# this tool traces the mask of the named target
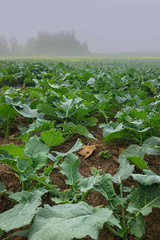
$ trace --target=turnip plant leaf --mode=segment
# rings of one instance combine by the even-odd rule
[[[0,194],[6,192],[5,184],[2,182],[0,182]]]
[[[12,167],[15,171],[19,172],[19,170],[17,166],[17,158],[15,158],[11,155],[9,155],[7,151],[3,150],[0,150],[0,162],[4,163],[10,167]]]
[[[132,218],[132,215],[129,215],[129,219],[128,224],[130,226],[130,230],[131,234],[135,235],[136,237],[141,238],[145,233],[145,226],[146,224],[144,218],[142,214],[139,214],[137,217],[133,216]]]
[[[72,185],[76,185],[77,181],[82,178],[82,177],[78,170],[78,167],[80,163],[80,161],[78,157],[72,153],[69,153],[64,160],[62,164],[60,164],[60,170],[63,174],[67,176],[66,184]]]
[[[78,137],[78,139],[74,145],[68,152],[64,153],[63,152],[51,151],[57,155],[57,157],[62,157],[66,156],[71,153],[78,151],[82,146],[82,143],[80,139]],[[51,155],[50,156],[51,158]],[[52,158],[51,159],[52,161]]]
[[[98,119],[93,117],[89,117],[91,118],[88,118],[85,120],[83,124],[87,127],[92,127],[96,126],[96,125],[98,121]]]
[[[5,145],[0,145],[0,149],[7,151],[8,153],[9,154],[13,156],[13,158],[16,158],[17,157],[25,159],[24,150],[16,145],[15,145],[12,143]]]
[[[142,146],[145,150],[146,154],[159,155],[160,155],[160,138],[158,137],[153,137],[146,139],[143,144]]]
[[[101,177],[100,175],[95,175],[97,176],[93,176],[85,178],[79,180],[78,187],[79,188],[81,192],[86,193],[90,190],[93,189],[95,184],[100,181]]]
[[[134,189],[132,189],[131,193],[128,197],[128,198],[130,201],[129,205],[128,206],[127,211],[131,213],[132,215],[133,213],[137,216],[136,217],[141,213],[143,216],[147,216],[152,211],[152,207],[156,207],[160,208],[160,197],[159,184],[153,184],[150,186],[144,186],[140,184],[139,184],[138,188]]]
[[[104,223],[108,221],[112,221],[112,211],[106,208],[101,208],[97,207],[93,208],[93,207],[84,202],[81,202],[77,204],[67,204],[50,207],[49,205],[45,205],[43,209],[39,209],[33,222],[33,224],[30,229],[28,239],[31,240],[35,240],[39,239],[44,240],[71,240],[75,238],[82,238],[88,235],[97,240],[99,231],[103,226]],[[118,220],[114,219],[114,223],[120,227]]]
[[[37,105],[37,108],[39,112],[43,113],[48,116],[56,116],[55,110],[56,109],[48,104],[44,103],[41,103]]]
[[[119,132],[118,133],[123,129],[123,123],[120,123],[115,129],[111,126],[110,125],[106,125],[106,123],[103,129],[103,136],[105,137],[109,135],[110,134]]]
[[[146,112],[144,110],[138,109],[131,109],[129,112],[129,114],[135,118],[140,119],[144,119],[145,120],[147,116]]]
[[[121,156],[126,158],[133,157],[138,157],[136,158],[141,157],[139,158],[143,159],[145,154],[144,148],[143,150],[140,146],[136,145],[132,145],[130,146],[126,149],[122,151],[120,155],[119,160],[121,160]]]
[[[158,175],[157,175],[150,170],[144,170],[144,173],[146,174],[134,174],[130,175],[132,176],[134,180],[138,181],[141,185],[145,185],[146,186],[154,184],[160,184],[160,176]]]
[[[48,160],[47,161],[47,156],[40,153],[41,154],[37,154],[31,158],[32,165],[31,163],[31,165],[34,172],[35,172],[43,167],[47,164]]]
[[[107,174],[103,173],[102,175],[90,176],[92,177],[85,178],[80,180],[78,184],[78,188],[82,191],[80,192],[85,192],[85,193],[92,189],[97,191],[101,193],[107,200],[112,200],[115,195],[115,193],[112,182],[112,176],[109,174]]]
[[[91,139],[96,140],[96,138],[90,133],[89,132],[86,127],[79,125],[78,125],[74,128],[73,132],[76,133],[78,133],[79,134],[87,137]]]
[[[35,109],[32,109],[26,104],[21,104],[17,106],[13,106],[16,111],[21,115],[27,118],[37,118],[41,115],[37,112],[39,110]]]
[[[103,132],[104,142],[108,142],[114,140],[112,139],[116,139],[123,138],[125,134],[127,137],[127,133],[124,132],[123,124],[119,124],[115,129],[111,126],[110,125],[106,125],[103,129]]]
[[[24,191],[11,194],[10,197],[15,200],[19,201],[19,204],[16,205],[11,209],[5,212],[0,214],[0,219],[1,219],[0,223],[0,227],[2,230],[9,231],[13,229],[22,227],[28,225],[32,220],[32,219],[36,213],[38,207],[41,203],[41,196],[45,193],[44,189],[43,191],[39,190],[36,190],[32,192],[28,192]]]
[[[49,130],[54,127],[54,123],[55,123],[54,121],[50,121],[42,119],[38,119],[36,120],[31,124],[29,126],[26,132],[29,132],[42,130],[44,131]]]
[[[57,132],[55,129],[51,128],[51,129],[47,131],[43,131],[41,134],[41,140],[43,140],[48,147],[57,146],[64,142],[65,140],[62,136],[62,135],[61,131],[57,130]]]
[[[132,163],[133,163],[141,169],[144,170],[145,169],[149,169],[149,166],[148,168],[147,163],[140,157],[134,156],[132,157],[127,157],[127,160],[128,158],[131,162]]]
[[[56,189],[56,185],[55,185],[51,183],[50,184],[50,180],[49,177],[44,175],[44,174],[38,176],[37,174],[30,174],[28,178],[29,181],[34,181],[34,180],[38,182],[39,186],[43,185],[42,186],[46,188],[44,189],[51,190],[54,194],[55,196],[59,196],[58,189]]]
[[[134,170],[134,165],[131,165],[127,162],[126,161],[125,157],[123,161],[122,160],[122,156],[121,158],[121,163],[116,174],[113,177],[113,182],[118,183],[122,182],[121,181],[126,179],[131,176],[131,175]]]
[[[113,186],[112,180],[112,176],[109,174],[105,174],[103,171],[103,174],[102,174],[100,179],[94,184],[94,188],[93,189],[99,192],[108,200],[112,200],[113,196],[114,198],[115,192]]]
[[[26,155],[30,157],[35,156],[38,154],[47,155],[49,152],[49,147],[46,145],[35,135],[36,136],[31,137],[25,147],[25,150],[24,151]]]
[[[17,115],[17,113],[13,107],[8,104],[4,103],[1,103],[0,106],[0,116],[6,119],[10,119],[8,120],[14,119]]]

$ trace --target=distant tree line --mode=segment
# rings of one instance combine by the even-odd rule
[[[74,32],[63,32],[55,34],[51,34],[47,32],[39,32],[36,37],[29,37],[23,45],[19,44],[16,38],[15,37],[11,37],[9,41],[4,37],[0,36],[0,55],[1,57],[16,56],[72,56],[87,55],[89,54],[88,45],[85,43],[80,43],[76,38],[74,34]]]

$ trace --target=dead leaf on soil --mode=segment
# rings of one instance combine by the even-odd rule
[[[82,149],[79,153],[79,154],[85,157],[83,158],[85,159],[91,156],[95,150],[96,149],[96,145],[99,145],[97,144],[93,145],[83,145],[82,147],[83,151]]]
[[[16,137],[14,135],[10,135],[9,138],[10,139],[14,139]]]

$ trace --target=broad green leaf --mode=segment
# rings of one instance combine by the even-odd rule
[[[145,169],[149,169],[149,166],[148,168],[147,163],[140,157],[134,156],[132,157],[128,157],[126,158],[130,160],[130,161],[141,169],[144,170]]]
[[[29,176],[27,180],[30,181],[34,181],[34,180],[39,183],[37,184],[46,188],[44,189],[51,190],[52,192],[55,196],[59,196],[58,189],[56,189],[56,185],[52,184],[50,181],[49,177],[44,175],[43,174],[38,176],[37,174],[33,174],[29,175]]]
[[[38,111],[45,114],[45,115],[52,116],[56,116],[55,109],[56,108],[49,106],[51,105],[44,103],[40,103],[42,104],[38,104],[37,107]]]
[[[32,157],[36,156],[38,154],[47,155],[49,152],[49,147],[46,145],[35,135],[36,136],[31,137],[25,147],[25,150],[24,151],[27,156]]]
[[[50,81],[47,81],[49,86],[54,89],[58,89],[62,87],[56,84],[52,84],[48,82]]]
[[[6,192],[5,184],[2,182],[0,182],[0,194]]]
[[[90,133],[89,132],[86,127],[79,125],[77,125],[74,129],[74,131],[73,129],[74,133],[77,133],[84,136],[88,137],[88,138],[96,140],[96,138]]]
[[[42,119],[37,119],[37,120],[33,122],[33,123],[29,125],[29,127],[26,132],[37,131],[42,130],[44,131],[49,130],[54,127],[54,123],[55,123],[54,121],[50,121]]]
[[[121,181],[126,179],[131,176],[131,175],[134,170],[134,166],[129,164],[124,157],[123,161],[121,156],[121,163],[116,174],[113,177],[113,182],[118,183],[122,182]]]
[[[98,235],[99,231],[103,226],[103,224],[109,220],[111,221],[112,211],[106,208],[101,208],[97,207],[93,208],[93,207],[84,202],[81,202],[77,204],[67,204],[50,207],[49,205],[45,205],[45,207],[38,210],[38,211],[31,227],[28,238],[30,240],[35,240],[39,239],[44,240],[71,240],[74,238],[82,238],[88,235],[93,239],[98,239]],[[115,225],[119,225],[117,220]]]
[[[158,137],[152,137],[147,139],[146,139],[143,144],[148,145],[155,146],[156,147],[160,147],[160,138]]]
[[[78,188],[82,191],[80,192],[85,192],[85,193],[92,189],[93,189],[99,192],[108,200],[112,200],[113,196],[114,198],[115,193],[112,182],[112,176],[109,174],[107,174],[103,173],[102,175],[90,176],[92,177],[85,178],[80,180],[78,184]]]
[[[75,144],[68,152],[64,153],[63,152],[51,151],[57,155],[57,157],[61,157],[59,156],[63,157],[66,156],[71,153],[78,151],[82,146],[82,143],[80,139],[78,138]]]
[[[16,111],[21,115],[28,118],[37,118],[41,115],[37,112],[37,109],[32,109],[26,104],[22,104],[18,106],[13,106]]]
[[[24,150],[16,145],[15,145],[12,143],[5,145],[0,145],[0,149],[7,151],[8,153],[9,154],[13,156],[13,158],[16,158],[17,157],[25,159]]]
[[[160,208],[160,199],[159,184],[153,184],[150,186],[144,186],[140,184],[139,184],[138,188],[132,190],[131,193],[128,197],[128,198],[130,201],[129,205],[128,206],[127,211],[133,214],[133,212],[136,216],[137,217],[140,213],[144,216],[147,216],[152,211],[152,207],[156,207]]]
[[[122,155],[123,156],[127,158],[130,157],[135,157],[133,156],[139,157],[143,159],[145,154],[144,148],[143,150],[140,146],[136,145],[132,145],[130,146],[126,149],[121,152],[120,157],[120,159]]]
[[[144,110],[138,109],[131,109],[129,112],[129,114],[135,118],[140,119],[144,119],[145,120],[147,116],[146,112]]]
[[[13,158],[13,156],[9,155],[7,151],[3,150],[0,150],[0,162],[4,163],[15,170],[15,171],[19,172],[19,170],[17,166],[17,158]]]
[[[145,149],[146,154],[159,155],[160,155],[160,138],[158,137],[152,137],[147,139],[146,139],[143,144],[142,147],[143,148]]]
[[[150,170],[144,170],[144,173],[146,174],[134,174],[130,175],[132,176],[134,180],[138,181],[141,185],[145,185],[146,186],[154,184],[160,184],[160,176],[158,175],[157,175]]]
[[[46,192],[42,191],[36,190],[33,192],[28,192],[24,191],[17,193],[19,192],[10,195],[11,198],[20,202],[11,209],[5,212],[0,214],[0,219],[1,219],[0,223],[0,227],[2,230],[9,231],[13,229],[22,227],[27,225],[31,222],[33,218],[36,213],[38,207],[41,203],[41,196]]]
[[[61,101],[60,100],[61,106],[65,111],[66,112],[66,116],[68,116],[69,111],[73,106],[75,103],[78,103],[82,101],[84,99],[77,97],[78,98],[67,99],[64,95],[63,98],[64,96],[64,101],[63,102]]]
[[[152,83],[148,81],[145,82],[141,85],[149,88],[150,88],[150,89],[153,93],[157,90],[156,89],[153,84],[154,83]]]
[[[52,128],[53,129],[51,129],[47,131],[43,131],[41,134],[41,140],[43,140],[48,147],[57,146],[64,142],[65,140],[62,136],[62,135],[61,131],[57,130],[56,132],[56,130]]]
[[[124,129],[123,124],[120,124],[114,129],[112,126],[108,125],[104,127],[103,132],[104,142],[108,142],[114,140],[112,139],[116,139],[123,138],[125,136],[127,137],[128,134],[124,132]]]
[[[5,103],[1,103],[0,106],[0,116],[6,119],[14,119],[17,115],[17,113],[13,107]]]
[[[121,97],[117,95],[116,94],[115,99],[119,104],[125,103],[124,102],[128,99],[125,97]]]
[[[31,163],[32,161],[31,166],[33,171],[35,172],[45,166],[47,163],[48,162],[47,155],[46,155],[39,153],[41,154],[36,153],[38,154],[32,156],[31,159]]]
[[[107,136],[107,135],[121,131],[123,128],[123,123],[121,123],[114,129],[113,127],[109,125],[105,125],[103,129],[103,137]]]
[[[108,200],[113,200],[111,199],[115,196],[115,192],[113,186],[112,180],[112,176],[109,174],[105,174],[103,171],[103,175],[102,173],[100,180],[99,178],[99,181],[94,184],[94,188],[93,189],[99,192]]]
[[[72,153],[69,153],[63,161],[62,165],[61,163],[60,166],[60,170],[62,173],[63,174],[67,176],[66,184],[72,185],[76,185],[77,181],[82,178],[82,177],[78,171],[78,167],[80,163],[80,161],[78,157]]]
[[[94,78],[90,78],[87,82],[87,85],[89,85],[93,87],[93,85],[95,81],[95,79]]]
[[[146,224],[144,218],[142,214],[140,214],[136,217],[131,215],[129,215],[129,219],[128,224],[130,226],[130,230],[131,234],[135,235],[136,237],[141,238],[145,233],[145,226]]]
[[[97,176],[93,176],[82,179],[79,180],[78,187],[79,188],[81,192],[86,193],[90,190],[93,189],[95,184],[100,181],[101,177],[100,175],[95,175]]]
[[[88,118],[85,120],[83,124],[87,127],[92,127],[96,126],[96,125],[98,121],[98,119],[93,117],[89,117],[91,118]]]

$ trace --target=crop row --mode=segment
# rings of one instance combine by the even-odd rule
[[[0,214],[0,229],[4,232],[30,225],[32,225],[26,230],[15,233],[24,236],[31,240],[41,239],[46,240],[70,240],[76,238],[82,238],[88,235],[94,239],[98,238],[99,230],[105,225],[114,235],[126,240],[128,233],[134,234],[138,240],[145,234],[145,217],[151,213],[153,207],[160,207],[160,195],[159,191],[160,177],[150,170],[144,159],[145,155],[160,155],[160,93],[160,71],[156,64],[152,67],[142,64],[137,64],[102,62],[82,62],[78,63],[58,62],[43,63],[35,62],[8,62],[2,61],[0,75],[1,92],[0,101],[0,133],[6,138],[10,136],[10,129],[16,118],[22,116],[25,120],[25,125],[19,125],[16,138],[21,140],[22,144],[18,146],[12,143],[0,146],[0,162],[5,163],[13,170],[21,182],[22,192],[7,193],[10,198],[18,202],[12,209]],[[119,167],[115,176],[97,169],[92,169],[92,176],[84,178],[80,173],[78,169],[80,161],[75,153],[83,146],[80,138],[67,153],[53,151],[53,147],[63,144],[75,134],[96,140],[93,129],[97,126],[102,129],[103,141],[108,142],[122,139],[134,143],[119,155]],[[66,178],[65,184],[71,186],[62,192],[50,181],[50,174],[56,167]],[[92,189],[106,197],[107,205],[100,208],[90,206],[86,199]],[[57,205],[40,207],[42,196],[48,192],[52,195],[52,201]],[[137,182],[136,186],[127,187],[123,185],[130,176]],[[0,183],[0,194],[6,194],[5,184]],[[135,166],[141,170],[141,174],[135,174]],[[103,123],[99,124],[98,119],[102,118]]]

